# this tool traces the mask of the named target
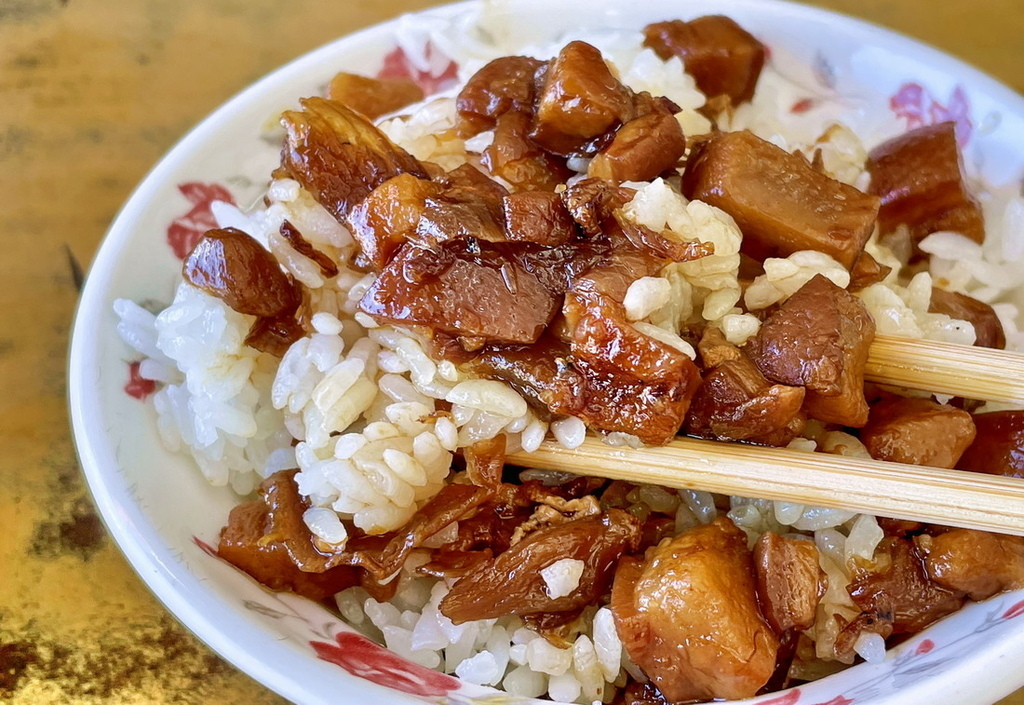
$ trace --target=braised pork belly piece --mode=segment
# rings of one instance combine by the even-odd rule
[[[379,274],[360,302],[360,310],[382,323],[424,326],[462,339],[478,339],[480,343],[470,343],[467,349],[478,348],[486,342],[531,343],[536,341],[559,309],[561,292],[551,288],[549,279],[538,275],[530,261],[531,252],[518,248],[474,241],[456,240],[432,249],[425,249],[409,243],[402,246],[389,264]]]
[[[508,193],[507,189],[471,165],[467,164],[436,178],[446,186],[438,193],[425,196],[425,205],[412,238],[419,247],[430,249],[448,241],[472,239],[489,242],[503,242],[507,240],[504,225],[503,200]]]
[[[376,269],[382,269],[391,259],[400,246],[414,236],[421,217],[427,206],[427,197],[438,195],[443,189],[443,185],[405,172],[387,180],[375,188],[351,210],[347,220],[351,234],[359,245],[362,257]]]
[[[704,201],[723,210],[735,219],[743,234],[742,251],[757,260],[773,257],[785,257],[800,250],[816,250],[830,255],[848,269],[854,265],[874,227],[879,205],[878,199],[814,170],[806,161],[744,130],[717,134],[698,145],[688,159],[682,183],[682,191],[688,198]]]
[[[516,242],[529,242],[549,247],[555,247],[566,244],[575,239],[577,228],[560,196],[552,192],[544,191],[520,191],[504,196],[502,203],[506,238]]]
[[[301,290],[297,282],[283,270],[273,255],[245,232],[234,228],[208,230],[197,243],[184,262],[182,271],[184,279],[194,286],[221,300],[232,309],[242,314],[269,317],[284,313],[293,313],[301,301]]]
[[[538,84],[543,82],[547,63],[533,58],[520,56],[510,56],[496,59],[485,65],[472,76],[458,94],[456,104],[462,124],[462,132],[467,136],[495,127],[497,120],[507,113],[532,113],[535,104]]]
[[[281,357],[290,345],[307,333],[296,319],[296,313],[303,300],[302,286],[282,269],[275,257],[246,232],[232,228],[208,230],[196,244],[183,263],[183,278],[194,286],[219,299],[235,311],[256,317],[244,341],[249,347]]]
[[[574,173],[567,168],[565,158],[554,155],[542,149],[530,136],[532,114],[523,112],[508,112],[497,118],[492,142],[481,155],[482,162],[492,174],[503,179],[517,189],[553,191]]]
[[[964,410],[923,398],[890,397],[872,404],[867,423],[861,430],[859,436],[873,458],[887,461],[952,469],[975,438],[975,426],[970,414]]]
[[[585,378],[572,362],[571,352],[568,344],[547,334],[533,346],[487,346],[468,364],[475,374],[505,382],[530,402],[533,407],[542,414],[573,414],[585,408]]]
[[[392,177],[405,173],[421,178],[428,178],[428,174],[418,160],[393,143],[367,118],[342,103],[314,97],[301,100],[302,111],[284,111],[282,119],[287,135],[282,151],[281,165],[285,172],[297,181],[340,222],[345,222],[350,210],[375,188]]]
[[[643,251],[620,248],[572,281],[563,308],[573,359],[588,381],[588,396],[609,405],[587,404],[581,412],[586,420],[599,419],[598,428],[631,432],[646,442],[662,444],[675,435],[685,416],[699,381],[699,371],[688,355],[676,348],[640,331],[627,320],[623,301],[630,283],[660,270],[665,262]],[[631,412],[638,415],[631,420]]]
[[[282,471],[266,479],[259,487],[259,499],[243,503],[232,510],[226,527],[222,530],[217,554],[271,589],[291,591],[318,601],[327,599],[340,590],[360,584],[360,571],[348,566],[328,566],[328,556],[317,551],[312,542],[312,536],[302,520],[301,513],[308,505],[298,494],[294,484],[295,471]]]
[[[320,573],[307,573],[298,568],[281,541],[273,539],[268,523],[269,509],[262,500],[253,500],[234,507],[229,514],[228,523],[221,533],[218,549],[219,556],[249,575],[263,585],[273,590],[289,591],[316,601],[322,601],[345,589],[359,584],[359,574],[356,569],[344,566]]]
[[[707,344],[701,349],[705,367],[702,383],[692,401],[686,424],[686,431],[690,434],[715,440],[761,442],[771,445],[785,445],[802,430],[806,418],[801,413],[805,392],[802,387],[774,384],[765,378],[755,365],[743,352],[736,348],[736,354],[709,368],[706,359],[722,352],[710,350],[711,345]]]
[[[632,661],[643,670],[668,702],[752,697],[766,683],[774,671],[779,640],[762,615],[758,604],[752,560],[745,534],[724,517],[709,524],[693,528],[649,550],[646,559],[623,558],[616,572],[611,604],[619,636]]]
[[[1024,588],[1024,537],[997,534],[965,529],[956,529],[933,536],[923,534],[914,539],[925,560],[925,567],[931,580],[949,590],[966,593],[971,600],[984,600],[1002,591]]]
[[[880,543],[870,564],[856,568],[851,582],[847,589],[855,605],[878,624],[884,623],[892,634],[915,633],[938,619],[959,609],[963,605],[964,595],[962,591],[948,589],[932,581],[927,572],[921,550],[910,540],[888,537]]]
[[[758,597],[766,620],[779,635],[792,630],[801,631],[809,629],[815,621],[817,607],[828,586],[828,578],[819,565],[819,552],[813,541],[783,537],[773,532],[765,532],[755,544],[753,554]]]
[[[759,41],[730,18],[713,14],[688,21],[676,20],[651,24],[644,28],[645,46],[652,48],[663,60],[676,56],[682,59],[686,72],[693,76],[698,88],[710,99],[726,95],[734,106],[751,99],[766,58],[765,48]]]
[[[976,432],[975,440],[962,455],[956,467],[965,470],[1012,477],[1024,478],[1024,411],[1011,410],[1005,411],[982,413],[973,415]]]
[[[612,74],[598,49],[584,42],[575,41],[567,44],[551,62],[545,74],[543,85],[538,95],[530,137],[547,151],[557,155],[592,154],[597,150],[594,140],[608,134],[635,115],[631,92]]]
[[[632,181],[649,181],[663,174],[673,175],[685,152],[686,140],[676,115],[682,109],[666,97],[655,97],[646,92],[631,93],[634,116],[616,129],[613,135],[604,137],[605,142],[589,163],[587,175],[592,178],[598,178],[613,182]]]
[[[847,288],[850,292],[857,292],[874,284],[884,281],[893,269],[878,262],[873,256],[866,251],[862,251],[855,261],[850,271],[851,280]]]
[[[946,314],[952,318],[969,321],[974,327],[976,336],[975,345],[981,347],[1004,349],[1006,344],[1005,334],[1001,323],[993,308],[989,305],[965,294],[947,291],[933,286],[929,312]]]
[[[330,100],[341,103],[371,119],[377,118],[423,100],[425,96],[422,88],[410,78],[372,78],[345,72],[340,72],[333,77],[327,87],[326,97]]]
[[[658,111],[634,118],[618,128],[610,143],[595,155],[588,168],[588,176],[617,182],[626,181],[648,181],[673,168],[685,153],[685,139],[679,123],[671,113]]]
[[[881,144],[870,152],[866,168],[871,174],[870,191],[881,199],[879,222],[883,232],[891,232],[901,225],[907,226],[915,243],[930,233],[940,231],[955,231],[978,243],[984,241],[984,222],[981,210],[966,184],[954,123],[946,122],[917,128]]]
[[[535,531],[477,571],[458,580],[440,604],[440,611],[456,624],[472,620],[494,618],[513,614],[523,616],[577,611],[594,602],[609,589],[616,565],[623,554],[638,550],[640,538],[640,522],[625,511],[612,509],[597,517],[576,520]],[[564,558],[584,562],[583,573],[576,588],[566,595],[552,596],[541,571]]]
[[[860,428],[867,422],[869,409],[864,394],[864,372],[871,343],[874,339],[875,325],[862,302],[821,275],[816,275],[769,316],[756,334],[745,346],[745,350],[766,378],[791,386],[803,386],[806,390],[805,409],[809,416],[822,421]]]

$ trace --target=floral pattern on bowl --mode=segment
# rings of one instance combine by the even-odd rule
[[[213,221],[213,202],[252,203],[277,160],[277,145],[261,134],[269,116],[322,88],[335,71],[346,69],[412,77],[430,93],[452,85],[459,68],[440,45],[423,43],[422,55],[412,56],[395,37],[437,28],[466,27],[477,5],[468,3],[425,12],[415,22],[399,20],[337,41],[270,75],[228,103],[187,136],[140,185],[109,233],[91,271],[81,302],[72,345],[70,391],[73,421],[83,467],[101,513],[125,554],[169,609],[217,651],[275,691],[302,704],[336,702],[339,691],[353,702],[515,704],[535,703],[421,668],[373,644],[319,605],[291,595],[271,593],[220,560],[210,548],[235,498],[227,488],[210,488],[185,458],[162,449],[147,399],[154,386],[138,376],[138,361],[117,338],[111,301],[122,296],[139,301],[168,301],[188,247]],[[657,1],[631,6],[628,13],[611,0],[566,0],[556,6],[543,0],[506,0],[518,10],[497,28],[505,41],[540,40],[583,24],[593,27],[639,26],[661,18],[723,12],[751,28],[771,46],[773,62],[790,73],[797,90],[789,104],[794,114],[833,109],[853,121],[869,140],[940,120],[955,119],[969,166],[993,183],[1019,182],[1024,169],[1024,99],[957,61],[884,30],[810,8],[765,0],[690,0],[684,4]],[[1007,667],[1024,648],[1024,591],[969,606],[891,651],[883,664],[862,664],[827,679],[745,702],[763,705],[823,705],[991,702],[1024,683],[1024,674]]]

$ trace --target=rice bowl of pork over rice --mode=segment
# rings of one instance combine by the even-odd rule
[[[991,702],[1024,683],[1024,674],[1005,665],[1024,645],[1024,540],[789,503],[580,477],[503,462],[551,440],[573,449],[589,434],[624,449],[663,444],[676,435],[1013,475],[1020,412],[1014,408],[864,384],[865,351],[876,333],[1021,351],[1019,296],[1024,277],[1024,103],[1018,95],[948,57],[877,28],[809,8],[770,2],[648,3],[625,12],[614,2],[523,2],[454,5],[395,21],[328,45],[252,86],[199,126],[144,181],[111,228],[83,292],[71,353],[71,408],[83,466],[104,519],[136,569],[175,614],[220,653],[269,687],[298,702],[689,702],[721,699],[763,703]]]

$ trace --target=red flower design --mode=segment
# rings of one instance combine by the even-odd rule
[[[840,695],[833,698],[828,701],[816,704],[819,705],[852,705],[855,701]]]
[[[804,98],[795,102],[790,109],[790,112],[794,114],[801,114],[807,112],[815,106],[815,100],[811,98]]]
[[[386,687],[410,694],[428,697],[444,695],[459,688],[461,683],[455,678],[408,661],[362,636],[351,632],[340,632],[335,636],[336,644],[314,641],[309,642],[320,659],[334,663],[353,675]]]
[[[230,192],[223,186],[214,183],[186,182],[178,185],[178,189],[192,205],[191,210],[174,220],[167,229],[167,240],[176,257],[184,259],[206,231],[216,227],[216,222],[212,213],[211,206],[214,201],[221,201],[231,204],[235,202]]]
[[[212,547],[212,546],[196,536],[192,536],[192,540],[203,552],[212,557],[219,558],[219,555],[216,549]]]
[[[1024,615],[1024,601],[1020,601],[1011,606],[1002,616],[1003,619],[1011,619],[1019,616]]]
[[[156,383],[152,380],[142,378],[139,373],[140,365],[139,361],[128,363],[129,374],[129,378],[124,387],[124,391],[130,396],[140,401],[144,400],[156,390]]]
[[[970,117],[970,104],[966,93],[960,85],[955,87],[946,105],[941,104],[920,84],[911,82],[903,85],[890,99],[890,107],[897,116],[905,120],[909,129],[950,121],[955,123],[958,143],[962,148],[967,145],[973,130],[973,123]]]
[[[761,705],[796,705],[800,699],[801,693],[798,688],[787,691],[784,695],[782,695],[762,702]]]
[[[928,653],[932,651],[935,647],[935,643],[930,639],[925,639],[919,644],[915,650],[915,655],[923,655]]]
[[[432,43],[428,42],[425,49],[425,60],[429,67],[426,71],[413,64],[405,50],[398,46],[386,55],[381,69],[378,74],[378,78],[409,78],[418,84],[427,96],[454,86],[456,82],[458,68],[457,64],[438,50]]]

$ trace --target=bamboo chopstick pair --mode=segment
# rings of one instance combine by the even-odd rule
[[[872,514],[1024,536],[1024,480],[970,472],[893,463],[828,454],[693,439],[680,437],[664,446],[636,450],[610,446],[595,438],[587,438],[581,446],[570,451],[549,440],[536,452],[510,455],[507,461],[525,466],[681,488],[846,509]],[[865,376],[869,381],[967,398],[1024,405],[1024,354],[878,335],[872,345]]]

